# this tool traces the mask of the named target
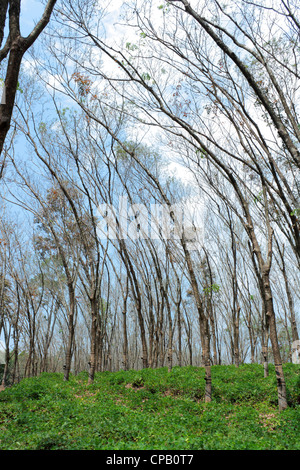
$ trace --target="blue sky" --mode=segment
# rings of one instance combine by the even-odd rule
[[[43,14],[44,6],[42,2],[37,0],[21,0],[21,32],[23,36],[27,36],[31,31],[34,26]]]

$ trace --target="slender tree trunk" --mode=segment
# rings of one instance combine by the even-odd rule
[[[273,307],[272,296],[268,277],[263,276],[264,283],[264,287],[266,295],[266,301],[267,313],[269,329],[270,339],[272,346],[276,376],[277,383],[278,397],[278,403],[280,411],[286,409],[288,405],[287,403],[286,386],[283,370],[282,363],[281,355],[279,347],[277,333],[275,315]]]
[[[215,365],[219,364],[218,363],[217,344],[215,326],[215,321],[212,306],[210,302],[210,314],[211,332],[212,337],[213,353],[213,364]]]
[[[88,384],[92,384],[94,381],[94,377],[96,368],[96,364],[97,336],[97,315],[98,317],[97,301],[95,297],[94,296],[91,300],[91,347],[89,367],[89,371]]]
[[[168,372],[171,372],[173,365],[173,335],[172,320],[170,312],[169,311],[168,320],[168,326],[169,324],[168,333],[168,352],[167,356],[168,364]]]
[[[203,326],[204,333],[203,337],[204,341],[204,343],[202,347],[203,351],[204,364],[205,370],[205,402],[210,402],[212,398],[212,382],[211,375],[210,352],[210,339],[209,322],[207,318],[204,322],[204,328]]]
[[[75,329],[74,323],[75,315],[75,294],[73,286],[69,286],[69,304],[68,327],[68,341],[66,350],[64,370],[64,381],[68,381],[70,375],[72,358],[73,352],[73,348]]]
[[[180,301],[176,302],[177,319],[178,333],[178,364],[181,368],[182,366],[182,323],[180,305]]]
[[[193,364],[193,356],[192,337],[192,332],[190,322],[186,311],[185,304],[184,306],[186,319],[183,318],[184,322],[185,329],[187,337],[188,348],[189,354],[189,365],[192,366]]]
[[[12,373],[12,384],[14,384],[16,379],[17,368],[18,364],[18,360],[19,348],[18,350],[19,344],[19,338],[18,334],[15,329],[14,332],[14,351],[13,355],[14,357],[14,361]]]
[[[140,298],[137,302],[137,310],[139,323],[141,336],[142,348],[142,364],[143,368],[148,368],[148,353],[146,337],[145,331],[144,320],[142,315]]]
[[[263,366],[264,374],[264,378],[268,377],[269,373],[268,362],[268,352],[269,332],[269,328],[266,303],[265,296],[264,288],[263,290],[263,307],[261,324],[262,338],[262,346],[261,350]]]
[[[122,314],[123,318],[123,362],[124,370],[129,370],[129,365],[128,348],[128,344],[127,323],[127,301],[129,289],[129,285],[128,278],[127,276],[126,285],[126,290],[124,295],[123,306]]]
[[[236,314],[233,319],[233,337],[234,357],[234,362],[236,367],[239,367],[240,362],[240,358],[239,339],[239,317],[240,307],[237,307]]]

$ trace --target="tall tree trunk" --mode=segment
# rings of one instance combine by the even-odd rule
[[[93,297],[90,302],[91,306],[91,349],[90,356],[89,369],[88,384],[92,384],[94,382],[94,378],[96,367],[96,360],[97,354],[96,356],[97,344],[97,318],[98,316],[97,301],[95,297]]]
[[[178,333],[178,364],[181,368],[182,366],[182,323],[180,305],[180,300],[176,302],[177,319]]]
[[[210,352],[210,338],[209,323],[208,319],[205,319],[204,324],[203,330],[204,334],[203,335],[204,343],[202,347],[203,349],[203,353],[205,372],[205,402],[210,402],[212,398],[212,382],[211,375]]]
[[[240,361],[239,339],[239,316],[240,308],[238,305],[233,319],[233,337],[234,357],[234,362],[236,367],[239,367]]]
[[[127,323],[127,302],[129,290],[129,283],[128,278],[127,276],[126,283],[126,289],[124,294],[123,303],[123,308],[122,312],[123,320],[123,362],[124,370],[129,370],[129,365],[128,348],[128,344]]]
[[[283,371],[281,355],[278,341],[276,325],[275,314],[273,307],[272,295],[268,276],[263,276],[265,294],[266,292],[266,302],[268,322],[269,328],[270,339],[272,346],[276,376],[277,384],[278,396],[278,400],[279,410],[283,410],[287,408],[288,404],[287,405],[286,385]]]
[[[75,294],[74,290],[73,285],[69,286],[69,304],[68,327],[68,339],[65,358],[64,371],[64,381],[68,381],[70,375],[72,358],[73,352],[73,348],[75,329],[74,323],[75,317]]]

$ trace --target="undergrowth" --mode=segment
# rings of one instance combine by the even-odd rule
[[[87,373],[71,376],[68,382],[63,382],[63,375],[46,373],[34,378],[25,379],[0,393],[0,449],[19,450],[24,449],[47,450],[66,449],[70,450],[99,449],[119,450],[124,449],[176,450],[259,449],[300,449],[300,366],[295,364],[285,364],[284,369],[287,385],[289,408],[279,413],[277,406],[277,392],[274,366],[270,365],[270,376],[264,379],[262,365],[212,366],[213,397],[211,403],[204,403],[204,369],[196,367],[174,367],[169,374],[166,368],[97,373],[93,385],[87,385]]]

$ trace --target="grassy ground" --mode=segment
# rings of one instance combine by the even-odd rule
[[[160,369],[111,373],[106,372],[97,374],[93,385],[87,386],[87,373],[72,377],[66,384],[61,374],[44,374],[36,378],[25,379],[19,384],[0,392],[0,450],[39,449],[66,449],[70,450],[99,449],[119,450],[130,449],[166,450],[231,449],[300,449],[300,365],[286,364],[284,368],[288,390],[289,408],[279,414],[277,408],[277,394],[274,367],[270,365],[270,376],[264,380],[262,365],[242,365],[238,370],[233,366],[212,366],[213,390],[213,401],[207,404],[203,403],[204,373],[203,368],[191,367],[175,367],[169,375],[165,368]]]

